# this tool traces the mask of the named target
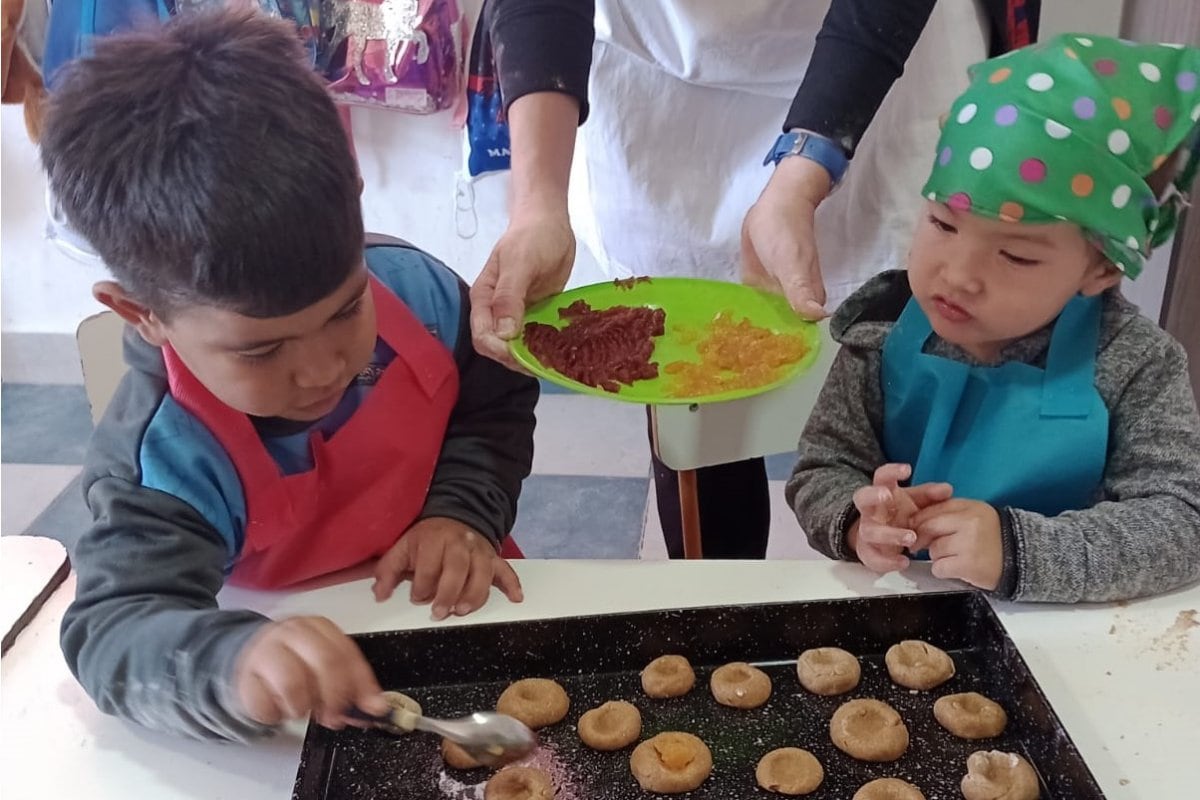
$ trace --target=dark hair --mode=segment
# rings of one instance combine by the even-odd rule
[[[161,315],[188,305],[212,305],[259,318],[287,315],[332,294],[362,261],[363,233],[357,168],[336,109],[319,77],[310,69],[293,26],[255,11],[226,9],[178,16],[163,26],[99,40],[94,55],[69,64],[60,76],[50,104],[40,151],[49,182],[71,225],[87,238],[130,294]]]

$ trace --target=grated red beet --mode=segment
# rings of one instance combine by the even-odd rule
[[[654,349],[653,338],[664,334],[665,326],[665,310],[642,307],[618,306],[595,311],[585,300],[579,300],[558,311],[560,317],[569,323],[561,329],[542,323],[531,322],[525,326],[524,340],[531,353],[543,364],[578,382],[616,393],[621,385],[658,377],[658,363],[650,360]]]

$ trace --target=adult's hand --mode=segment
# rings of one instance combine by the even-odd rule
[[[519,333],[527,302],[534,302],[562,290],[570,274],[575,259],[576,241],[564,207],[558,210],[550,209],[511,220],[509,226],[495,246],[482,272],[471,289],[471,325],[475,347],[481,354],[514,368],[507,342]]]
[[[508,341],[519,333],[526,304],[563,290],[573,265],[576,246],[567,211],[567,192],[579,112],[579,100],[561,92],[543,91],[518,97],[508,108],[512,158],[510,223],[471,290],[471,330],[476,350],[510,367],[516,367],[508,351]]]
[[[781,160],[756,203],[749,210],[742,225],[741,242],[743,279],[747,284],[782,293],[796,312],[806,319],[817,320],[825,317],[826,294],[816,246],[814,224],[816,208],[832,189],[830,176],[825,168],[808,158],[792,156]]]

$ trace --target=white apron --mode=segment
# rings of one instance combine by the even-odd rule
[[[571,188],[571,212],[580,239],[610,276],[679,275],[735,280],[740,276],[740,226],[771,174],[761,161],[780,132],[792,98],[800,84],[830,0],[661,0],[597,0],[594,59],[590,82],[591,116],[580,131]],[[843,185],[818,208],[817,242],[831,310],[873,274],[902,265],[938,134],[937,120],[966,85],[966,66],[987,57],[987,23],[973,0],[945,0],[937,6],[900,79],[888,95],[858,149]]]

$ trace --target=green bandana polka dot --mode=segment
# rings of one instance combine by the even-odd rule
[[[926,196],[955,208],[1011,222],[1040,223],[1068,221],[1078,224],[1129,278],[1137,277],[1150,250],[1169,239],[1197,166],[1200,105],[1200,49],[1178,45],[1141,45],[1103,36],[1063,35],[971,67],[971,86],[955,102],[943,128],[932,173],[924,189]],[[1171,189],[1160,200],[1144,180],[1182,145],[1181,168]]]

